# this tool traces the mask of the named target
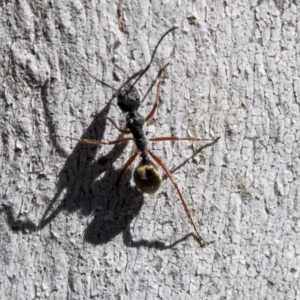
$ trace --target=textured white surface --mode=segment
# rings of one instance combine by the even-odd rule
[[[299,155],[300,123],[299,118],[300,88],[299,4],[295,1],[135,1],[130,4],[121,2],[127,31],[122,32],[118,26],[117,5],[103,1],[55,1],[3,2],[1,6],[1,103],[1,202],[0,299],[299,299],[300,244]],[[218,143],[198,151],[205,143],[156,143],[152,148],[170,168],[182,191],[199,231],[210,244],[202,249],[191,236],[170,248],[162,249],[193,231],[170,180],[165,179],[160,190],[153,196],[143,195],[134,187],[128,171],[118,188],[114,184],[120,169],[134,149],[133,144],[96,148],[66,140],[53,138],[52,134],[112,140],[118,137],[118,131],[105,121],[102,115],[107,114],[124,126],[124,117],[114,102],[108,105],[112,92],[86,73],[78,63],[94,75],[117,88],[130,76],[145,67],[160,36],[175,24],[180,28],[165,38],[158,50],[151,68],[137,85],[141,95],[145,94],[161,66],[169,62],[158,112],[145,128],[148,136],[176,135],[181,136],[193,135],[206,138],[222,136]],[[147,114],[153,101],[155,88],[140,108],[143,115]],[[98,117],[92,117],[94,112],[103,113]]]

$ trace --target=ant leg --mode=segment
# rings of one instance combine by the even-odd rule
[[[128,168],[135,159],[137,156],[139,152],[140,151],[135,151],[135,152],[127,161],[123,167],[121,171],[118,176],[118,178],[116,182],[116,184],[117,186],[119,182],[122,177]]]
[[[161,137],[151,138],[148,140],[153,141],[174,141],[178,140],[195,141],[212,141],[212,140],[216,142],[220,137],[218,137],[215,139],[202,139],[194,137],[181,137],[183,138],[177,137],[172,136],[170,137]]]
[[[155,101],[151,111],[150,112],[147,116],[146,115],[145,122],[146,122],[152,118],[157,108],[160,96],[160,89],[163,79],[164,78],[161,78],[158,83],[157,85]],[[169,64],[168,62],[159,72],[159,75],[157,76],[161,76],[161,75],[165,69]]]
[[[107,142],[107,144],[112,145],[112,144],[116,144],[129,141],[133,140],[133,138],[122,138],[112,141]]]
[[[119,127],[112,118],[108,117],[105,117],[106,119],[110,121],[113,126],[119,131],[124,134],[128,134],[131,132],[128,130],[126,130]]]
[[[122,138],[112,141],[107,142],[103,141],[96,140],[92,139],[80,139],[74,138],[67,136],[63,136],[54,134],[51,136],[55,137],[68,139],[73,140],[80,142],[84,144],[99,145],[109,145],[116,144],[133,140],[133,138]]]
[[[165,165],[160,158],[155,155],[149,150],[148,151],[148,152],[150,155],[163,169],[173,184],[175,188],[176,189],[182,204],[187,215],[192,224],[193,227],[196,233],[198,239],[201,246],[204,246],[206,243],[202,237],[200,235],[197,230],[194,222],[192,218],[189,210],[185,202],[181,192],[178,186],[173,177],[168,169]]]

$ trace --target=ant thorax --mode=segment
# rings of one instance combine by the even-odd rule
[[[145,152],[147,148],[147,141],[143,130],[143,126],[145,122],[143,117],[136,111],[132,111],[134,112],[129,112],[126,117],[126,125],[132,134],[136,144],[138,150],[142,152]]]

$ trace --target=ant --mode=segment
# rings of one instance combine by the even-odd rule
[[[162,75],[168,64],[168,63],[158,72],[159,81],[157,85],[155,101],[150,113],[144,118],[137,112],[140,106],[140,98],[137,90],[134,86],[147,71],[152,63],[155,53],[159,45],[166,35],[178,27],[173,27],[163,34],[156,46],[151,57],[150,63],[146,67],[139,75],[132,85],[123,85],[118,91],[108,84],[96,78],[81,66],[86,72],[102,84],[117,92],[112,98],[117,97],[117,103],[122,112],[126,113],[126,125],[127,129],[123,129],[118,126],[113,119],[106,117],[117,130],[126,135],[131,133],[132,137],[120,138],[116,140],[107,142],[103,141],[88,139],[78,139],[67,136],[54,135],[52,136],[66,138],[78,141],[82,143],[96,145],[112,145],[134,140],[137,149],[131,157],[127,161],[119,174],[116,184],[118,184],[123,175],[139,154],[142,159],[134,171],[134,180],[137,187],[144,193],[153,194],[159,189],[162,181],[162,176],[156,165],[149,159],[152,158],[165,172],[175,188],[178,194],[184,209],[193,227],[196,234],[194,236],[199,242],[202,247],[206,244],[204,240],[198,232],[189,210],[181,192],[171,173],[161,159],[154,154],[148,147],[148,143],[143,130],[143,125],[152,118],[157,108],[160,96],[160,88],[163,80]],[[156,137],[148,139],[153,142],[166,141],[171,141],[182,140],[189,141],[212,140],[210,139],[201,139],[194,137],[182,137],[171,136],[167,137]],[[212,141],[215,143],[221,137],[218,137]],[[143,100],[148,95],[146,94]]]

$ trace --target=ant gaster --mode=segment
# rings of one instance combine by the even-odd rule
[[[161,175],[156,165],[150,160],[150,156],[164,170],[174,186],[178,194],[185,211],[195,231],[197,239],[202,246],[205,245],[205,242],[198,232],[181,192],[171,173],[161,159],[154,154],[148,147],[147,141],[143,129],[143,124],[152,118],[156,110],[160,96],[160,88],[162,81],[162,75],[168,64],[165,65],[159,72],[160,79],[157,86],[155,101],[152,109],[145,119],[138,112],[140,105],[140,98],[137,90],[134,86],[147,71],[152,63],[156,50],[163,39],[166,35],[178,27],[173,27],[163,34],[156,46],[151,57],[150,62],[137,78],[132,85],[126,85],[117,90],[106,83],[94,77],[84,67],[83,69],[98,81],[116,92],[117,99],[117,103],[122,112],[127,113],[126,120],[126,125],[127,129],[122,129],[115,123],[113,119],[106,117],[114,127],[124,134],[132,134],[133,138],[122,138],[109,142],[87,139],[77,139],[66,136],[65,138],[76,140],[82,143],[97,145],[110,145],[125,142],[132,140],[135,142],[137,149],[133,155],[128,160],[123,167],[118,177],[117,184],[125,172],[135,159],[140,152],[141,160],[134,172],[134,180],[138,188],[143,192],[151,194],[155,193],[159,189],[162,179]],[[186,137],[182,138],[172,136],[168,137],[149,138],[149,141],[170,141],[181,140],[192,141],[207,140],[194,137]],[[59,135],[53,135],[57,137],[64,137]],[[215,143],[219,137],[214,140]]]

